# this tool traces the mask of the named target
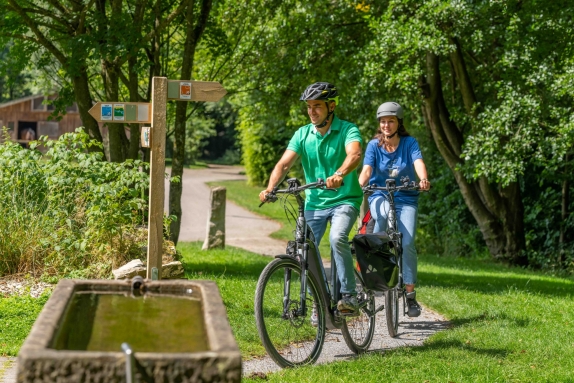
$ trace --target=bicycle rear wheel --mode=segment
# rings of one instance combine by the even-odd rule
[[[315,363],[318,358],[324,343],[325,331],[325,315],[324,308],[317,289],[317,283],[312,275],[308,274],[307,279],[306,312],[302,314],[300,306],[301,278],[301,267],[297,261],[289,259],[276,259],[266,266],[259,278],[257,285],[255,299],[255,316],[257,329],[264,347],[271,358],[281,367],[292,367]],[[317,309],[317,324],[316,328],[311,322],[311,315],[314,304]]]
[[[357,299],[361,307],[359,316],[346,318],[341,329],[343,337],[348,347],[356,354],[360,354],[367,351],[372,341],[375,328],[375,298],[373,293],[363,288],[363,282],[361,276],[355,270],[355,275],[357,282]]]
[[[391,337],[396,337],[398,333],[399,319],[399,300],[398,291],[395,287],[385,292],[385,310],[387,326],[388,332]]]

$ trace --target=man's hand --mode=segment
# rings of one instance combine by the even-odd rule
[[[333,175],[333,176],[327,178],[326,180],[326,184],[327,188],[333,188],[337,189],[338,188],[342,185],[343,181],[343,177],[337,175]]]
[[[266,199],[267,195],[269,192],[268,190],[264,190],[259,193],[259,198],[261,202],[266,202]]]

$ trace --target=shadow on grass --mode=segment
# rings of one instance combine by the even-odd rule
[[[455,349],[473,353],[477,355],[483,355],[498,359],[503,359],[510,355],[512,351],[507,349],[499,348],[486,348],[476,347],[471,344],[468,344],[462,341],[454,340],[445,340],[438,340],[426,343],[421,346],[412,348],[409,352],[420,353],[427,353],[430,351],[436,351],[443,352],[448,349]],[[393,349],[383,349],[383,351],[390,352],[396,351]]]
[[[487,322],[489,323],[494,321],[511,323],[518,327],[524,328],[529,326],[532,322],[530,319],[522,317],[516,317],[508,315],[505,313],[501,313],[491,314],[483,313],[483,314],[466,317],[459,318],[455,318],[450,321],[453,327],[459,327],[471,323],[476,324],[482,322]]]
[[[504,359],[514,352],[513,351],[501,348],[483,348],[475,347],[462,341],[452,340],[439,340],[414,347],[408,347],[410,353],[418,353],[425,354],[434,351],[444,352],[448,349],[452,349],[461,350],[479,355],[485,355],[497,359]],[[382,355],[384,354],[389,355],[393,353],[400,353],[404,352],[404,346],[399,347],[393,346],[395,347],[386,347],[371,349],[362,355]],[[347,358],[351,360],[358,360],[363,356],[350,353],[337,355],[335,356],[339,358]]]
[[[431,272],[419,271],[418,275],[421,284],[428,286],[433,286],[454,289],[462,289],[479,292],[485,294],[498,294],[512,290],[521,291],[559,297],[573,296],[574,287],[574,283],[568,280],[554,279],[542,279],[538,276],[518,275],[511,275],[507,272],[500,272],[501,276],[497,276],[494,271],[489,275],[462,275],[455,272],[451,272],[447,271],[438,273]]]
[[[439,272],[432,272],[419,269],[418,275],[421,284],[427,286],[434,286],[452,289],[463,289],[488,294],[499,294],[510,290],[521,291],[559,297],[574,296],[574,281],[566,278],[552,277],[530,271],[495,263],[489,260],[482,260],[426,256],[422,256],[420,261],[424,264],[440,267],[445,269]]]

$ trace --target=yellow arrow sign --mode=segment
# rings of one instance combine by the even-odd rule
[[[118,102],[98,102],[88,111],[98,122],[117,123],[151,123],[151,103]]]
[[[219,82],[196,81],[184,80],[168,80],[168,100],[189,101],[210,101],[212,102],[219,101],[227,92]]]

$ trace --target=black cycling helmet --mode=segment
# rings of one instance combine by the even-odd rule
[[[326,82],[316,82],[316,83],[309,85],[302,94],[300,98],[301,101],[314,100],[331,100],[338,104],[338,93],[337,88],[333,84]]]
[[[395,116],[397,119],[402,120],[404,116],[403,108],[398,103],[394,102],[386,102],[381,104],[377,110],[377,120],[384,116]]]
[[[328,123],[330,118],[334,113],[334,109],[333,111],[330,110],[328,102],[333,100],[337,106],[338,104],[338,93],[337,89],[333,84],[326,82],[316,82],[316,83],[309,85],[302,94],[300,98],[301,101],[316,100],[321,100],[325,101],[328,111],[328,115],[322,123],[316,125],[314,126],[318,129],[325,127]]]

